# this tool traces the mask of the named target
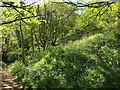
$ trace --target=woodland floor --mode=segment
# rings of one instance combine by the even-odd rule
[[[2,71],[0,71],[0,73],[2,76],[2,90],[23,90],[23,88],[20,82],[20,81],[17,80],[15,76],[11,75],[11,73],[7,70],[9,69],[2,69]]]

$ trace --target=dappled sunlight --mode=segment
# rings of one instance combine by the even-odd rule
[[[72,88],[83,89],[94,88],[98,89],[103,88],[107,89],[108,88],[116,89],[120,87],[120,67],[119,54],[118,56],[120,46],[119,41],[120,34],[118,30],[119,28],[119,9],[118,5],[120,2],[107,1],[93,2],[82,2],[86,0],[84,0],[77,2],[70,2],[69,0],[60,2],[57,0],[45,0],[46,3],[39,3],[35,1],[32,3],[24,0],[20,2],[10,2],[4,1],[0,6],[3,10],[0,14],[1,14],[2,22],[0,22],[1,30],[2,34],[0,44],[1,42],[1,46],[2,60],[0,64],[3,69],[0,72],[2,75],[2,88],[5,90],[10,90],[8,89],[15,90],[31,90],[36,89],[34,90],[42,89],[43,90],[61,88],[59,89],[68,88],[68,89]]]

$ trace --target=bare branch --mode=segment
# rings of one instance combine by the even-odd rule
[[[14,9],[19,13],[20,13],[18,9],[17,11],[17,8],[23,9],[23,10],[28,12],[32,14],[33,16],[33,13],[25,8],[28,6],[30,6],[38,2],[35,2],[29,5],[21,6],[17,6],[16,4],[16,6],[8,2],[1,2],[6,5],[0,5],[0,7],[13,8]],[[22,14],[21,13],[21,15],[22,15]]]
[[[69,18],[71,15],[76,9],[76,7],[75,7],[66,18]]]
[[[97,8],[104,6],[107,6],[112,4],[116,2],[103,1],[105,2],[101,2],[87,3],[77,3],[77,4],[73,2],[51,2],[53,3],[64,4],[64,3],[72,5],[78,7],[84,7]]]
[[[33,16],[21,18],[12,20],[11,21],[5,22],[0,23],[0,25],[3,25],[12,23],[20,20],[27,19],[39,16],[37,15],[38,16]]]
[[[24,9],[26,6],[20,6],[14,5],[8,2],[3,2],[2,1],[3,5],[0,5],[0,7],[11,7]]]

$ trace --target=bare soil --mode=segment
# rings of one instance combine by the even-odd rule
[[[2,75],[2,90],[23,90],[23,87],[20,81],[18,81],[16,77],[11,74],[8,70],[9,69],[2,69],[2,71],[0,71],[0,75]]]

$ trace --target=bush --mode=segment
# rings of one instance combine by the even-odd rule
[[[36,62],[27,66],[26,67],[19,62],[15,62],[11,67],[11,72],[21,78],[26,85],[30,87],[43,88],[78,88],[76,87],[83,88],[88,88],[107,87],[115,87],[120,86],[120,81],[119,76],[120,70],[117,66],[119,65],[117,63],[119,62],[118,57],[118,48],[117,41],[115,37],[115,35],[112,31],[112,33],[106,34],[97,34],[88,38],[84,38],[83,40],[79,41],[72,42],[71,44],[64,46],[58,46],[54,48],[48,50],[41,55],[41,57],[37,58],[38,57],[35,58]],[[36,59],[40,59],[40,61],[38,60]]]
[[[110,32],[108,33],[102,34],[99,36],[97,36],[97,37],[90,41],[87,41],[87,43],[90,43],[91,42],[91,44],[86,44],[88,45],[82,44],[85,45],[85,48],[81,49],[87,54],[88,54],[87,56],[92,59],[95,60],[96,63],[94,64],[94,68],[90,69],[90,70],[88,69],[87,71],[88,73],[86,77],[85,76],[86,83],[87,81],[89,86],[90,84],[90,87],[95,87],[93,88],[99,87],[103,87],[112,88],[119,87],[120,85],[120,80],[119,75],[120,69],[118,67],[119,58],[118,55],[118,48],[119,50],[118,42],[116,37],[116,33]]]
[[[52,50],[52,51],[45,52],[44,56],[42,57],[40,61],[36,62],[33,66],[28,66],[27,69],[28,73],[26,74],[24,78],[24,82],[28,84],[27,85],[31,87],[48,88],[57,88],[72,87],[76,87],[80,85],[80,76],[83,76],[83,74],[85,71],[86,65],[85,65],[88,59],[79,51],[72,49],[65,50],[59,47],[57,47]],[[80,71],[82,72],[79,72]]]
[[[15,52],[8,52],[7,56],[8,54],[8,61],[7,59],[8,64],[9,64],[19,59],[20,55],[17,51],[17,53]]]
[[[5,68],[7,68],[7,64],[5,62],[1,61],[0,66],[2,66],[3,70]]]
[[[24,77],[26,71],[26,67],[19,61],[15,61],[15,62],[10,64],[9,67],[10,72],[14,75],[17,76],[18,79],[22,80]]]

